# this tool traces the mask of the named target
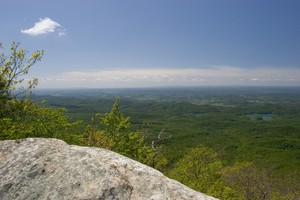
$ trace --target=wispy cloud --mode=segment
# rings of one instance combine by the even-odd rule
[[[27,34],[31,36],[37,36],[39,35],[51,33],[57,31],[59,36],[65,36],[66,34],[66,32],[59,23],[47,17],[43,19],[41,19],[37,22],[36,22],[32,28],[21,30],[21,33]]]
[[[131,69],[115,70],[85,71],[74,71],[61,74],[48,80],[46,78],[41,81],[41,87],[59,87],[60,85],[64,85],[64,87],[99,87],[103,88],[116,87],[140,87],[163,86],[218,86],[222,85],[233,86],[256,85],[300,85],[300,69],[272,69],[268,68],[252,69],[248,69],[226,66],[217,67],[204,69]]]

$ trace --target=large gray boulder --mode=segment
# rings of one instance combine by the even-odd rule
[[[1,141],[0,144],[0,200],[23,199],[53,199],[57,200],[62,199],[117,199],[122,200],[131,199],[144,200],[157,199],[161,200],[166,199],[191,199],[208,200],[215,199],[193,190],[177,182],[166,177],[158,171],[140,163],[118,154],[104,149],[68,145],[63,141],[55,139],[29,138],[30,139]]]

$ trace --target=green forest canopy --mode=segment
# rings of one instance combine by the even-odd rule
[[[299,109],[300,95],[297,89],[291,89],[290,93],[285,89],[279,92],[269,90],[252,92],[251,88],[238,90],[230,88],[201,90],[197,89],[165,90],[161,92],[150,90],[142,92],[138,90],[131,92],[124,90],[116,94],[121,97],[122,102],[114,95],[75,97],[58,97],[46,95],[42,96],[30,95],[31,91],[37,84],[37,79],[30,80],[26,85],[23,78],[34,64],[42,59],[43,51],[37,51],[30,55],[16,43],[12,42],[7,56],[1,50],[0,77],[0,105],[1,109],[0,128],[0,140],[34,137],[55,137],[72,144],[107,148],[142,162],[160,170],[169,176],[182,182],[192,188],[223,199],[292,199],[300,196],[299,191],[300,140]],[[266,121],[259,117],[251,119],[246,115],[252,113],[265,113],[272,114],[272,120]],[[109,104],[113,109],[107,109]]]

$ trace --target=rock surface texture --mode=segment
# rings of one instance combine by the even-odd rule
[[[53,199],[57,200],[62,199],[97,199],[101,200],[112,199],[126,200],[127,199],[146,200],[156,199],[160,200],[189,199],[209,200],[216,199],[193,190],[183,185],[178,182],[168,178],[158,171],[140,163],[118,154],[104,149],[68,145],[63,141],[55,139],[46,139],[28,138],[30,139],[18,140],[0,141],[0,200],[23,199]]]

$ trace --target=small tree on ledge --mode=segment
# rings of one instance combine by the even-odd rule
[[[14,98],[21,94],[25,94],[28,92],[38,84],[38,80],[35,78],[28,81],[27,85],[22,85],[24,81],[23,76],[28,74],[29,70],[37,61],[41,61],[44,51],[42,50],[34,52],[30,57],[27,56],[28,52],[24,49],[19,47],[20,43],[12,42],[10,46],[10,55],[8,56],[2,52],[3,48],[2,43],[0,43],[0,91],[1,97]],[[14,90],[16,93],[14,94]]]

